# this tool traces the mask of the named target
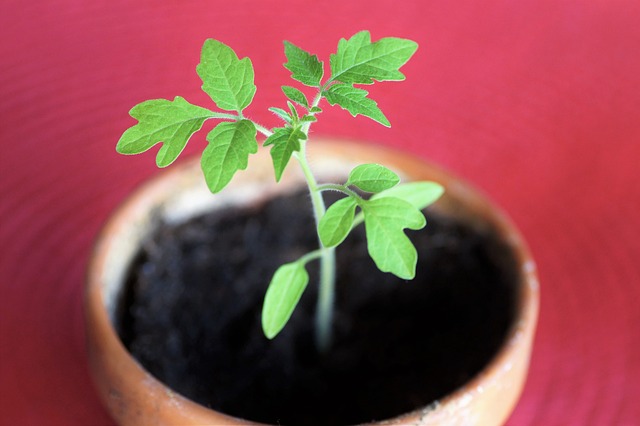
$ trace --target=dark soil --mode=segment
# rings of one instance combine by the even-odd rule
[[[424,230],[409,234],[420,250],[417,278],[409,283],[378,271],[366,252],[363,232],[355,232],[339,248],[335,341],[331,352],[320,356],[314,349],[312,329],[316,288],[313,278],[289,324],[273,342],[263,336],[260,324],[261,305],[269,281],[276,267],[305,253],[316,244],[312,220],[308,214],[308,196],[300,193],[249,209],[217,212],[177,226],[159,225],[133,269],[118,326],[125,345],[150,372],[178,392],[202,404],[234,416],[264,423],[298,425],[344,425],[389,418],[429,404],[460,386],[484,366],[504,339],[513,315],[513,261],[508,251],[489,233],[477,232],[461,223],[427,212],[428,225]]]

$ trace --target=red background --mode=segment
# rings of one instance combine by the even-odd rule
[[[640,305],[640,200],[638,156],[640,152],[640,2],[633,0],[366,1],[244,1],[4,0],[0,9],[0,419],[2,425],[111,425],[109,418],[99,404],[86,371],[81,300],[84,273],[92,242],[105,218],[133,187],[155,172],[152,155],[124,158],[113,151],[120,133],[135,122],[126,113],[141,100],[179,96],[209,106],[195,71],[204,38],[217,38],[232,46],[240,56],[251,56],[256,72],[257,96],[247,114],[271,127],[277,123],[265,108],[284,103],[279,85],[289,84],[281,43],[284,38],[327,60],[339,38],[370,28],[374,39],[386,36],[408,37],[421,43],[417,55],[405,68],[406,82],[375,85],[371,92],[394,126],[388,130],[362,117],[354,119],[339,109],[325,111],[315,129],[317,135],[353,138],[396,147],[441,164],[473,182],[509,212],[529,242],[539,265],[542,290],[540,319],[528,383],[509,425],[640,425]],[[190,144],[190,153],[204,148],[203,132]]]

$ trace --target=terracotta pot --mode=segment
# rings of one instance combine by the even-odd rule
[[[124,280],[141,241],[149,231],[151,214],[161,214],[171,221],[179,221],[203,211],[223,207],[231,203],[245,203],[299,186],[302,178],[295,167],[290,167],[281,184],[275,186],[270,157],[265,150],[252,157],[248,170],[238,173],[227,189],[215,196],[211,195],[204,184],[198,161],[192,161],[173,166],[134,193],[109,220],[99,238],[89,266],[85,302],[87,340],[90,369],[101,399],[115,420],[122,425],[188,425],[255,424],[208,409],[177,394],[150,375],[127,351],[121,342],[112,323]],[[413,157],[383,148],[342,142],[314,142],[309,146],[313,169],[320,176],[345,175],[354,165],[369,162],[383,163],[398,172],[404,180],[434,180],[446,186],[446,195],[434,207],[450,214],[464,217],[477,226],[494,228],[512,248],[518,264],[516,315],[504,344],[485,368],[468,383],[443,399],[425,407],[378,424],[393,425],[498,425],[504,422],[514,407],[525,381],[538,309],[538,286],[534,263],[529,252],[517,231],[505,216],[474,190],[458,179]]]

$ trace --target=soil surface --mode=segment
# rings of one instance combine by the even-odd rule
[[[362,226],[339,247],[334,344],[330,352],[321,356],[314,348],[312,329],[316,290],[314,263],[310,265],[311,282],[286,328],[271,342],[261,332],[260,315],[265,290],[277,266],[295,259],[315,246],[316,239],[306,194],[297,194],[249,208],[216,212],[174,227],[160,223],[132,270],[129,288],[123,301],[119,331],[126,346],[150,372],[178,392],[202,404],[237,417],[271,424],[300,425],[344,425],[387,419],[431,403],[463,384],[483,367],[503,341],[512,318],[514,264],[510,255],[491,233],[476,232],[465,225],[428,211],[426,229],[408,234],[420,250],[416,279],[408,282],[378,271],[367,254]]]

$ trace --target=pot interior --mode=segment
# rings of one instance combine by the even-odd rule
[[[189,162],[174,172],[183,177],[142,189],[143,196],[124,209],[135,212],[113,239],[105,274],[103,294],[110,316],[123,343],[144,368],[175,391],[207,407],[241,418],[271,424],[345,425],[387,419],[435,403],[480,373],[499,351],[513,327],[519,300],[519,266],[510,241],[505,241],[498,226],[458,199],[468,189],[451,184],[446,197],[427,212],[427,229],[409,233],[420,254],[416,280],[407,282],[377,271],[367,254],[362,229],[348,238],[338,250],[338,278],[335,321],[335,340],[331,352],[322,355],[315,351],[313,334],[317,265],[309,265],[311,281],[287,328],[272,342],[263,337],[259,319],[263,296],[272,274],[279,265],[295,259],[317,245],[307,194],[300,190],[301,176],[290,174],[281,185],[273,186],[272,177],[236,179],[229,189],[213,198],[204,185],[197,165]],[[323,179],[335,181],[335,176],[346,176],[354,161],[344,158],[341,163],[314,163]]]

